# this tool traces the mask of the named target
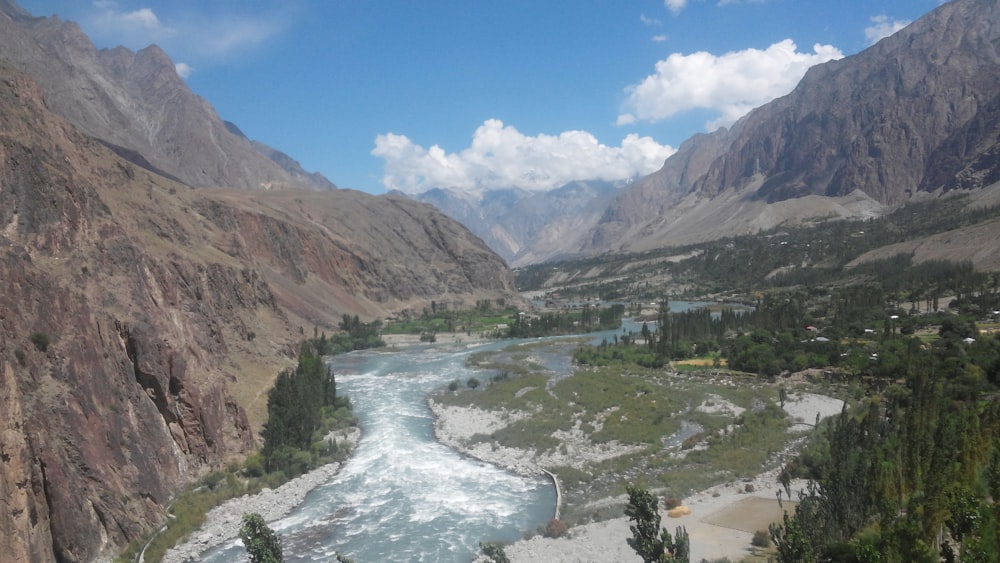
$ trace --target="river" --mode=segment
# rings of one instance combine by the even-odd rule
[[[468,562],[479,552],[479,541],[514,541],[553,517],[556,493],[549,479],[520,476],[462,455],[434,441],[433,419],[425,403],[427,394],[457,379],[464,381],[475,374],[464,365],[469,353],[505,347],[511,342],[494,342],[482,345],[419,346],[391,352],[357,352],[333,358],[332,364],[337,378],[338,392],[350,396],[364,433],[354,453],[333,479],[313,491],[288,517],[270,524],[282,537],[285,560],[291,562],[330,561],[337,550],[360,563],[389,561]],[[245,561],[246,553],[238,539],[210,554],[206,561],[218,562]]]
[[[455,380],[464,381],[479,373],[466,367],[467,356],[475,352],[501,349],[514,344],[511,340],[479,344],[424,345],[389,351],[361,351],[334,357],[331,363],[337,378],[338,393],[350,397],[364,433],[352,456],[331,480],[311,492],[301,505],[285,518],[268,524],[281,535],[286,562],[331,561],[337,551],[361,563],[401,561],[414,562],[469,562],[479,553],[479,541],[511,542],[548,521],[554,515],[556,494],[550,479],[521,476],[467,457],[436,442],[433,432],[433,418],[426,404],[427,395]],[[205,561],[219,563],[246,561],[246,553],[241,541],[232,541],[207,554]],[[572,369],[568,347],[555,347],[567,353],[536,353],[557,377],[569,375]],[[626,320],[621,330],[589,334],[594,344],[626,330],[638,332],[642,324]],[[672,311],[685,310],[702,304],[671,302]]]

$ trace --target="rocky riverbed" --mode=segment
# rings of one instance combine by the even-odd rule
[[[216,546],[237,538],[242,522],[242,514],[255,512],[260,514],[266,522],[273,522],[285,516],[302,501],[309,492],[335,475],[340,468],[339,463],[325,465],[289,481],[275,489],[265,489],[254,495],[247,495],[229,500],[209,511],[205,522],[200,529],[189,537],[182,543],[170,549],[163,559],[164,563],[183,563],[199,561],[203,553]],[[353,449],[360,438],[361,430],[357,427],[331,433],[327,438],[336,440],[339,447]]]
[[[751,554],[750,542],[755,531],[767,529],[769,523],[779,520],[783,510],[793,507],[789,502],[780,507],[776,495],[779,487],[776,470],[758,474],[754,479],[723,483],[681,499],[690,512],[672,516],[665,510],[661,511],[662,525],[673,533],[677,526],[684,526],[691,540],[691,561],[727,558],[735,561]],[[469,439],[476,434],[490,434],[523,417],[525,413],[501,411],[497,412],[471,407],[445,406],[430,398],[427,402],[435,415],[435,434],[440,441],[471,456],[525,474],[539,474],[542,467],[568,466],[577,467],[629,451],[627,445],[603,445],[599,448],[576,447],[564,453],[550,452],[540,455],[533,451],[506,447],[486,442],[474,442]],[[537,536],[506,547],[507,556],[515,563],[530,563],[538,561],[574,563],[618,561],[626,563],[642,561],[625,541],[630,535],[628,519],[622,517],[572,527],[566,537],[554,539]],[[792,392],[785,403],[784,409],[797,426],[839,414],[843,406],[843,400],[813,393]],[[742,409],[715,398],[707,408],[730,411],[737,416]],[[628,499],[624,496],[605,500],[609,503],[624,505]],[[805,486],[804,480],[792,483],[793,495]],[[582,435],[577,437],[578,445],[590,442]],[[480,557],[479,562],[489,561]]]

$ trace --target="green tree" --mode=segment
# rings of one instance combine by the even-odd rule
[[[324,413],[344,403],[337,396],[334,375],[310,342],[304,342],[301,348],[298,365],[295,370],[286,370],[279,374],[272,389],[268,393],[268,419],[262,430],[264,441],[262,455],[266,472],[282,470],[291,477],[308,470],[311,463],[309,452],[317,436],[313,436],[323,425]]]
[[[506,553],[502,544],[497,542],[480,542],[479,546],[484,556],[485,556],[495,563],[511,563]]]
[[[664,528],[660,527],[661,519],[658,510],[658,499],[647,490],[628,484],[626,488],[629,498],[629,504],[626,508],[625,515],[636,524],[629,526],[633,536],[626,541],[641,556],[645,563],[688,563],[690,546],[686,530],[682,527],[677,527],[675,538]]]
[[[284,562],[280,539],[274,531],[269,528],[261,515],[257,513],[245,513],[242,518],[242,525],[239,532],[239,536],[246,548],[251,563],[280,563]]]

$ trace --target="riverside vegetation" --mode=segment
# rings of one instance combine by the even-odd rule
[[[550,311],[534,314],[527,313],[501,300],[480,300],[474,310],[450,310],[433,304],[418,317],[412,317],[386,324],[382,332],[386,334],[405,334],[420,335],[423,342],[435,342],[437,333],[463,333],[467,335],[491,338],[523,338],[577,334],[618,328],[625,307],[619,303],[603,307],[586,304],[577,309]]]
[[[567,381],[596,376],[602,394],[632,388],[634,400],[622,400],[613,415],[627,410],[640,415],[645,390],[634,386],[678,377],[672,363],[699,358],[703,367],[680,378],[707,384],[730,372],[747,384],[776,388],[779,406],[804,381],[813,381],[848,399],[842,414],[821,423],[804,448],[781,463],[780,481],[787,487],[793,477],[807,478],[811,485],[799,496],[785,489],[786,517],[770,529],[775,561],[992,561],[1000,550],[1000,485],[1000,274],[976,270],[970,263],[933,260],[915,263],[911,254],[901,254],[848,267],[861,253],[914,236],[936,233],[996,218],[998,208],[967,209],[962,196],[905,208],[883,219],[772,230],[762,234],[629,256],[616,255],[560,264],[561,294],[640,301],[673,288],[687,295],[723,294],[753,305],[752,311],[738,315],[711,315],[707,310],[673,314],[663,304],[641,333],[576,350],[577,371],[570,378],[505,381],[457,400],[534,412],[531,403],[513,401],[510,388],[550,390],[547,401],[561,403],[562,415],[586,424],[603,406],[584,394],[560,392]],[[660,486],[670,495],[688,481],[682,467],[664,466],[647,450],[644,458],[623,456],[615,463],[621,472],[631,463],[639,470],[620,477]],[[656,447],[655,438],[675,430],[676,403],[644,413],[660,425],[648,435],[632,434],[633,443]],[[552,264],[523,271],[519,285],[541,287],[551,275]],[[570,483],[579,475],[593,484],[599,468],[610,469],[608,461],[577,471],[564,471]],[[630,264],[639,274],[624,281],[617,273]],[[746,438],[730,432],[715,438],[722,442]],[[602,270],[616,273],[588,278],[581,273]],[[727,478],[725,466],[703,466],[704,471],[718,471]],[[602,426],[590,439],[601,441],[607,432]],[[664,393],[656,402],[679,398],[676,393]],[[531,417],[517,421],[522,427],[537,422]],[[513,439],[502,434],[476,439]],[[537,439],[526,447],[550,446]],[[559,431],[554,424],[536,431]]]
[[[527,345],[473,360],[499,374],[483,390],[445,394],[435,400],[452,405],[471,406],[503,414],[510,423],[490,435],[473,435],[467,442],[528,450],[563,480],[567,521],[578,522],[610,516],[599,499],[612,497],[635,482],[679,498],[714,481],[736,479],[780,466],[783,485],[796,476],[811,480],[809,488],[795,499],[786,489],[787,518],[770,529],[776,561],[986,561],[1000,550],[1000,512],[991,500],[1000,494],[1000,342],[995,312],[1000,309],[1000,289],[992,276],[976,276],[978,284],[967,282],[947,312],[922,313],[919,308],[898,308],[899,294],[913,289],[870,284],[844,288],[831,298],[810,297],[807,291],[767,295],[742,320],[694,313],[673,313],[661,305],[654,331],[576,349],[577,368],[571,375],[548,373],[537,360],[545,344]],[[798,456],[790,446],[806,435],[787,432],[790,422],[780,408],[790,393],[806,389],[809,380],[847,398],[842,414],[825,421]],[[670,360],[716,350],[730,368],[707,367],[697,374],[670,370]],[[612,445],[605,457],[583,461],[571,450]],[[698,424],[699,432],[670,447],[684,422]]]
[[[344,460],[350,452],[337,446],[336,442],[326,438],[332,431],[357,425],[348,397],[337,395],[335,376],[327,369],[322,354],[344,352],[345,342],[349,342],[352,349],[378,343],[370,338],[373,326],[357,322],[355,318],[345,317],[344,334],[329,339],[324,336],[302,342],[296,368],[279,373],[273,388],[268,392],[268,418],[262,433],[264,441],[262,449],[248,458],[242,465],[236,464],[209,474],[180,494],[169,509],[173,517],[146,547],[145,562],[159,562],[169,548],[202,525],[209,510],[226,500],[277,486],[318,466]],[[136,544],[121,557],[121,561],[131,561],[144,545]]]

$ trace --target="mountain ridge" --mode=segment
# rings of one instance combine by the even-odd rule
[[[740,199],[757,218],[739,214],[741,224],[758,223],[762,228],[820,217],[829,212],[824,206],[814,211],[793,201],[808,196],[843,198],[860,191],[886,209],[951,189],[979,189],[1000,176],[997,144],[1000,77],[1000,8],[986,0],[957,0],[941,6],[895,34],[856,55],[812,67],[792,92],[750,112],[730,128],[690,138],[658,171],[636,182],[612,203],[582,249],[586,254],[670,244],[682,237],[687,242],[725,234],[740,234],[689,224],[677,228],[664,218],[677,216],[676,209],[709,204],[715,198]]]
[[[142,156],[133,163],[149,162],[154,168],[195,187],[225,187],[241,189],[299,188],[304,189],[336,189],[323,175],[306,173],[297,162],[286,156],[278,161],[270,159],[267,151],[257,150],[250,140],[232,133],[207,101],[191,92],[178,74],[168,55],[155,44],[135,52],[120,46],[110,49],[97,49],[76,23],[53,17],[33,17],[11,0],[0,4],[0,51],[6,59],[38,80],[49,107],[92,136]]]

